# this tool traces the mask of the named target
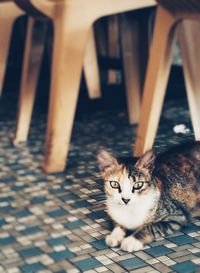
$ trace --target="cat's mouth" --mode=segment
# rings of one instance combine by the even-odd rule
[[[128,203],[127,204],[123,202],[121,202],[118,203],[120,206],[127,207],[131,205]]]

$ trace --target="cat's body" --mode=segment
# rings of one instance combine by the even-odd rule
[[[98,156],[99,165],[102,172],[102,176],[105,182],[105,191],[107,199],[107,210],[109,215],[116,225],[111,234],[107,236],[106,240],[107,244],[113,247],[120,245],[122,249],[130,252],[141,249],[146,244],[161,236],[169,235],[178,230],[185,225],[195,216],[200,216],[200,142],[194,142],[179,146],[168,151],[155,158],[153,151],[148,152],[138,160],[118,160],[106,151],[101,151]],[[133,235],[126,237],[126,229],[133,230]]]

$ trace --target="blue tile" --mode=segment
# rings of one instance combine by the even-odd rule
[[[7,245],[11,244],[16,243],[16,241],[14,237],[12,236],[7,236],[9,237],[1,238],[0,239],[0,245],[2,246],[3,245]]]
[[[40,248],[36,247],[32,247],[28,248],[25,248],[21,250],[19,250],[19,254],[24,258],[25,258],[33,256],[38,256],[42,254],[43,254],[43,253]]]
[[[60,245],[64,245],[71,242],[67,237],[63,236],[60,236],[62,237],[48,239],[47,242],[49,245],[53,246]]]
[[[76,172],[75,177],[79,179],[83,178],[88,177],[91,175],[89,172],[85,171],[82,173],[83,172],[79,173],[77,173]]]
[[[102,187],[102,179],[96,179],[96,183],[101,187]],[[97,167],[96,171],[99,172],[99,169]]]
[[[16,181],[16,177],[12,176],[5,176],[7,177],[0,178],[0,183],[7,183]]]
[[[58,194],[62,194],[65,190],[63,188],[60,188],[56,189],[51,189],[49,192],[52,194],[56,194],[54,195]]]
[[[72,204],[72,207],[76,208],[80,208],[85,207],[86,208],[91,206],[91,204],[87,201],[83,200],[85,201],[81,201],[75,202],[76,203]]]
[[[75,221],[70,222],[66,222],[65,221],[64,226],[70,230],[76,229],[81,227],[85,225],[87,225],[81,220],[77,220]]]
[[[67,250],[57,252],[53,252],[48,255],[55,261],[58,261],[72,258],[76,255],[70,251],[66,249]]]
[[[23,174],[20,175],[25,176],[30,176],[28,175],[33,176],[35,175],[35,172],[30,170],[26,170]],[[24,169],[28,166],[24,165],[20,168],[23,169]]]
[[[32,234],[39,232],[41,232],[41,228],[37,226],[32,226],[28,227],[21,231],[21,234],[25,235]]]
[[[200,258],[200,249],[199,252],[196,252],[195,255],[196,256]]]
[[[11,187],[12,191],[17,192],[21,191],[26,188],[28,187],[25,185],[14,185],[12,186]]]
[[[16,218],[21,218],[26,217],[31,215],[31,213],[27,210],[26,209],[18,211],[13,214]]]
[[[25,166],[21,164],[11,163],[9,164],[8,164],[10,168],[11,168],[15,171],[22,169],[26,168],[25,167]]]
[[[75,182],[71,179],[68,179],[63,182],[67,185],[73,185],[74,183]]]
[[[0,207],[0,213],[8,213],[14,208],[10,205],[4,207]]]
[[[179,235],[181,236],[171,237],[167,238],[172,242],[180,246],[181,245],[187,244],[191,244],[197,241],[197,240],[187,235]]]
[[[183,232],[188,233],[199,231],[200,231],[200,227],[196,225],[193,223],[183,228],[182,229]]]
[[[147,265],[144,261],[139,258],[135,257],[133,258],[131,258],[120,261],[118,263],[122,266],[127,270],[133,270]]]
[[[95,211],[97,212],[93,212],[87,215],[88,217],[94,220],[97,219],[102,218],[106,218],[107,217],[107,213],[106,215],[105,211]]]
[[[60,198],[63,202],[67,201],[72,200],[76,201],[75,200],[79,199],[79,198],[76,194],[70,193],[68,194],[67,194],[59,196],[59,200]]]
[[[47,201],[47,198],[42,196],[43,197],[35,197],[31,199],[31,203],[34,204],[39,204],[43,203]]]
[[[91,195],[91,199],[92,198],[98,201],[101,201],[106,199],[105,194],[99,193],[100,194]]]
[[[35,184],[45,183],[49,183],[49,181],[45,178],[47,177],[42,177],[44,178],[36,178],[38,179],[32,182]]]
[[[48,182],[47,178],[45,177],[47,176],[38,176],[36,181],[34,181],[34,182],[38,181],[36,182]]]
[[[157,247],[152,247],[148,249],[145,249],[144,251],[153,256],[156,257],[168,254],[173,252],[172,250],[164,246],[155,246]]]
[[[171,269],[178,273],[192,273],[199,272],[196,270],[200,269],[200,267],[199,266],[195,264],[190,261],[186,261],[181,263],[180,263],[170,266]]]
[[[55,218],[65,216],[69,214],[69,212],[68,212],[62,208],[59,208],[59,209],[49,212],[48,213],[49,216]]]
[[[91,245],[98,250],[102,250],[108,248],[108,247],[105,242],[105,240],[99,240],[91,242],[90,241],[90,245]]]
[[[0,219],[0,227],[1,227],[6,224],[8,223],[3,219]]]
[[[10,196],[8,197],[2,197],[0,198],[0,202],[10,202],[14,200],[14,198]]]
[[[45,268],[39,261],[38,263],[30,264],[24,264],[20,266],[21,271],[24,273],[34,273],[40,270],[44,270]]]
[[[79,262],[74,262],[75,265],[79,270],[84,271],[90,270],[103,266],[100,262],[93,258],[87,258],[89,259],[78,261]]]

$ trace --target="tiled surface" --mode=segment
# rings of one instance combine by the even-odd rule
[[[104,238],[110,229],[110,224],[105,212],[104,197],[101,180],[99,176],[95,158],[98,148],[103,145],[115,152],[125,155],[131,154],[131,146],[133,142],[135,133],[135,127],[128,125],[126,113],[114,111],[84,115],[75,123],[67,168],[63,174],[47,175],[41,170],[41,163],[43,159],[43,148],[45,124],[45,118],[38,114],[33,121],[29,142],[19,147],[14,147],[11,142],[14,129],[15,119],[13,112],[8,111],[7,99],[3,99],[0,103],[0,239],[0,272],[7,273],[29,273],[33,272],[48,273],[54,272],[59,273],[67,272],[71,273],[82,272],[134,272],[138,273],[151,272],[174,272],[187,273],[200,271],[200,221],[196,222],[177,234],[152,243],[143,250],[132,254],[123,252],[116,248],[111,249],[105,245]],[[175,143],[193,138],[192,132],[185,135],[178,135],[173,132],[173,126],[179,123],[183,123],[190,129],[189,116],[185,102],[178,105],[168,104],[165,109],[155,146],[159,151]]]

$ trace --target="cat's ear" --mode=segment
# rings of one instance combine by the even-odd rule
[[[154,168],[154,163],[156,158],[156,154],[154,150],[149,150],[151,151],[148,151],[142,156],[138,159],[135,165],[138,169],[144,169],[149,170],[147,171],[151,174]]]
[[[103,171],[107,169],[108,168],[110,169],[116,167],[118,164],[116,158],[110,153],[104,149],[100,149],[97,155],[97,157],[98,165],[101,171]]]

